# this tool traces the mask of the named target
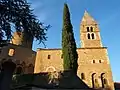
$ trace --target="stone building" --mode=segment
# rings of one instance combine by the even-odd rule
[[[101,40],[99,27],[96,21],[85,11],[85,12],[80,25],[80,37],[81,47],[79,48],[77,48],[78,56],[78,70],[77,74],[80,78],[84,82],[90,87],[92,88],[96,88],[103,87],[101,88],[109,87],[113,89],[111,90],[114,90],[114,85],[112,75],[112,71],[111,71],[109,59],[107,51],[107,47],[104,47]],[[30,73],[51,72],[57,71],[55,72],[63,71],[63,67],[62,50],[57,48],[55,49],[41,49],[43,48],[38,49],[35,53],[30,47],[29,44],[30,43],[24,44],[29,46],[22,46],[20,34],[19,36],[18,33],[15,33],[13,37],[15,37],[11,40],[11,44],[2,48],[1,50],[0,59],[3,60],[10,59],[15,63],[17,67],[16,68],[15,73],[25,73],[23,74]]]
[[[96,88],[99,87],[105,87],[110,86],[111,88],[115,87],[113,85],[112,73],[111,71],[109,59],[107,51],[107,47],[104,47],[102,44],[101,38],[100,35],[100,31],[97,23],[85,10],[85,12],[80,25],[80,31],[81,47],[77,49],[78,55],[78,66],[79,64],[77,75],[90,87]],[[62,53],[61,49],[38,49],[36,54],[36,58],[35,63],[34,73],[44,72],[48,72],[59,71],[63,70],[63,64]]]
[[[17,74],[21,73],[24,74],[33,73],[34,71],[35,62],[36,52],[32,50],[32,47],[31,49],[29,44],[26,44],[26,46],[22,45],[22,36],[21,36],[22,34],[15,32],[13,36],[13,37],[8,45],[1,48],[0,49],[0,61],[3,61],[4,62],[8,60],[12,60],[12,63],[13,61],[16,65],[16,68],[15,73]],[[24,43],[26,43],[25,41]]]

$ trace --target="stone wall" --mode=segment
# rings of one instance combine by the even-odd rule
[[[110,64],[107,52],[107,48],[103,47],[98,48],[94,47],[96,48],[79,48],[77,49],[78,55],[79,56],[78,59],[78,71],[77,73],[80,78],[83,79],[83,80],[88,86],[92,88],[93,86],[92,75],[95,74],[95,78],[93,79],[96,79],[98,83],[98,87],[102,87],[101,75],[104,74],[104,78],[107,80],[107,84],[113,88],[113,83],[112,74],[110,66]],[[35,67],[34,69],[34,73],[45,72],[51,72],[56,71],[58,72],[63,70],[63,61],[62,56],[61,58],[62,53],[61,49],[38,49],[36,57]],[[82,72],[84,74],[84,78],[81,77]]]
[[[58,71],[63,70],[63,60],[61,56],[62,54],[61,55],[61,50],[57,49],[53,50],[52,48],[51,50],[47,49],[43,50],[45,49],[39,49],[38,48],[35,62],[35,66],[34,73],[45,72]]]
[[[28,73],[33,73],[34,67],[35,62],[36,52],[35,52],[30,49],[20,46],[16,45],[8,44],[8,46],[3,47],[0,54],[0,61],[2,61],[10,59],[15,63],[17,67],[16,66],[16,70],[18,66],[19,67],[22,68],[22,73],[25,73],[23,74]]]

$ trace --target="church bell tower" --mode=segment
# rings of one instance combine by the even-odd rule
[[[89,15],[87,11],[85,11],[84,15],[81,22],[80,28],[80,32],[81,44],[81,48],[96,47],[102,47],[102,44],[100,34],[99,28],[97,22]]]

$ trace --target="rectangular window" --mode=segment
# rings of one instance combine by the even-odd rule
[[[63,58],[63,54],[61,54],[61,58]]]
[[[13,49],[9,49],[9,53],[8,54],[9,56],[13,56],[15,54],[15,50]]]
[[[50,59],[50,55],[48,55],[48,59]]]
[[[100,59],[99,62],[100,63],[102,63]]]
[[[93,63],[95,63],[95,60],[93,60]]]

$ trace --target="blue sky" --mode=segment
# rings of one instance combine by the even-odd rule
[[[118,68],[120,67],[120,62],[119,58],[120,52],[120,8],[119,3],[120,5],[120,0],[28,0],[31,4],[34,9],[34,13],[38,18],[39,19],[46,24],[50,24],[52,26],[48,31],[47,33],[48,39],[47,43],[46,41],[47,48],[61,48],[61,38],[62,26],[62,22],[63,8],[64,2],[67,2],[70,10],[71,16],[71,20],[73,27],[75,38],[77,45],[77,47],[80,47],[80,31],[80,22],[83,16],[85,10],[87,10],[92,17],[98,22],[101,34],[103,45],[108,47],[108,53],[110,60],[113,76],[114,81],[120,81],[120,73]],[[35,43],[34,42],[33,48],[35,51],[37,47],[38,48],[43,47],[44,49],[43,45],[38,45]]]

